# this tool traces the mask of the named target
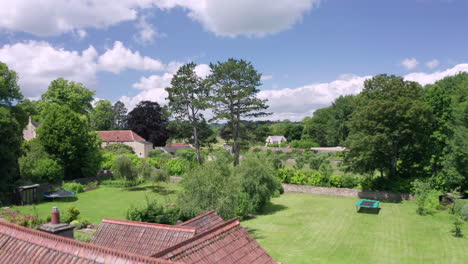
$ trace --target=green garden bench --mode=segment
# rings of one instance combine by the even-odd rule
[[[355,205],[357,209],[358,212],[360,208],[367,208],[378,209],[379,207],[380,201],[374,200],[360,199]]]

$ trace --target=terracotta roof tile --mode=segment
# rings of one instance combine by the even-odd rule
[[[146,140],[134,132],[130,130],[116,130],[114,131],[97,131],[99,136],[102,140],[104,142],[125,142],[140,141],[144,141]]]
[[[30,263],[82,263],[86,264],[95,263],[146,263],[144,264],[175,263],[166,260],[140,256],[116,250],[74,240],[67,238],[12,224],[4,221],[0,221],[0,264]]]
[[[199,216],[198,216],[180,224],[182,226],[189,226],[196,227],[197,229],[196,233],[199,234],[204,232],[218,225],[223,223],[224,221],[216,212],[215,210],[211,210]]]
[[[241,264],[256,263],[276,264],[276,261],[272,259],[248,233],[240,224],[238,220],[235,218],[196,236],[158,253],[152,256],[187,263],[213,264],[217,263],[228,264],[240,263]]]
[[[194,236],[196,231],[196,227],[167,225],[123,220],[112,219],[104,218],[92,240],[91,243],[128,252],[146,256],[150,256],[165,249],[188,239]]]

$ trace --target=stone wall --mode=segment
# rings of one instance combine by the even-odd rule
[[[356,189],[340,188],[335,188],[319,187],[304,185],[283,184],[284,191],[291,193],[305,193],[323,195],[333,196],[350,197],[367,199],[384,200],[391,200],[395,201],[408,200],[413,200],[413,195],[406,193],[396,193],[384,191],[372,191]]]

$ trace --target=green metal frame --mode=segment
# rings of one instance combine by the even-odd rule
[[[380,201],[374,200],[372,200],[362,199],[358,201],[355,205],[357,209],[357,212],[361,207],[368,208],[379,208]],[[369,206],[363,205],[361,204],[365,201],[374,202],[373,206]]]

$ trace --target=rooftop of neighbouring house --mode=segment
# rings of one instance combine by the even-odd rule
[[[198,216],[180,224],[182,226],[187,226],[196,227],[197,229],[197,234],[202,233],[207,230],[212,228],[224,222],[222,218],[217,214],[215,210],[211,210],[199,216]]]
[[[196,231],[196,227],[185,226],[167,225],[141,222],[104,218],[97,231],[91,241],[92,244],[103,246],[141,255],[150,256],[156,253],[186,240],[194,236]]]
[[[154,257],[187,263],[210,264],[258,263],[265,264],[276,264],[277,262],[263,250],[253,237],[242,227],[236,217],[204,232],[196,236],[158,253],[152,256]]]
[[[124,263],[128,264],[137,263],[173,263],[230,264],[277,263],[260,246],[256,241],[240,224],[237,218],[225,222],[212,210],[178,225],[168,225],[104,218],[91,242],[87,243],[12,224],[5,221],[0,221],[0,264],[7,263]]]
[[[20,226],[4,221],[0,221],[0,264],[21,263],[82,263],[86,264],[97,263],[123,263],[132,264],[130,263],[152,264],[175,263],[163,259],[132,254],[127,252],[117,250],[75,240]]]
[[[146,140],[134,132],[130,130],[115,130],[113,131],[97,131],[99,136],[102,140],[104,142],[125,142],[140,141],[144,141]]]

